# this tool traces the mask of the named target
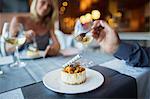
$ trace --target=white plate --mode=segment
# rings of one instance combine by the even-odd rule
[[[44,51],[39,51],[39,56],[31,57],[27,55],[27,51],[24,51],[20,52],[20,59],[33,59],[40,58],[44,56]]]
[[[52,71],[48,73],[44,76],[43,81],[44,85],[49,89],[53,91],[61,93],[74,94],[87,92],[95,89],[102,85],[104,81],[104,78],[102,74],[94,70],[90,69],[86,69],[86,76],[87,78],[85,82],[79,85],[69,85],[62,82],[61,79],[60,73],[62,69],[59,69]]]

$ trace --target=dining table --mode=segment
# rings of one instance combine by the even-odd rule
[[[4,73],[0,76],[0,99],[51,99],[55,98],[58,99],[69,98],[73,99],[78,98],[128,98],[140,98],[149,99],[149,95],[148,92],[150,92],[150,88],[146,88],[150,85],[150,68],[133,68],[130,66],[126,65],[126,63],[121,60],[114,58],[113,56],[100,51],[94,51],[88,50],[79,54],[83,56],[82,57],[79,62],[85,62],[85,64],[89,64],[86,67],[92,70],[96,71],[102,74],[104,78],[104,80],[103,84],[96,88],[92,90],[85,92],[74,93],[70,94],[66,92],[57,92],[46,87],[43,83],[43,78],[46,74],[59,69],[67,62],[72,59],[75,55],[66,56],[62,55],[55,56],[43,58],[44,57],[29,59],[22,59],[26,64],[26,66],[22,68],[12,68],[9,64],[5,64],[1,65],[1,69],[2,69]],[[133,74],[131,73],[136,71],[137,75]],[[7,61],[11,61],[13,60],[8,59],[6,58]],[[53,77],[48,78],[52,80]],[[142,91],[145,89],[143,93]],[[127,73],[130,72],[130,74]],[[88,85],[87,88],[88,90]]]

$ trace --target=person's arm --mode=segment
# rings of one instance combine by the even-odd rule
[[[12,37],[16,37],[18,35],[20,19],[18,16],[14,16],[11,21],[10,23],[9,30],[9,35]],[[15,46],[11,44],[7,43],[6,44],[6,49],[5,49],[8,54],[12,54],[15,50]]]
[[[45,51],[45,54],[48,56],[54,56],[58,54],[60,49],[60,45],[54,32],[54,27],[50,29],[50,37],[52,41],[52,44],[48,46],[47,47]]]
[[[127,64],[138,67],[146,67],[150,66],[150,48],[146,48],[142,47],[139,45],[138,44],[132,45],[121,42],[119,37],[117,33],[105,22],[101,20],[97,20],[99,21],[95,21],[93,27],[93,31],[92,29],[93,36],[97,41],[100,45],[103,50],[108,53],[112,54],[116,57],[120,59],[126,60]],[[98,30],[94,29],[100,25],[104,27],[105,28],[101,31],[96,31]]]
[[[120,59],[122,59],[126,61],[126,63],[132,66],[139,67],[146,67],[150,66],[150,48],[141,47],[138,43],[137,43],[133,45],[122,42],[121,42],[118,48],[118,49],[114,54],[114,56]]]
[[[21,23],[20,20],[21,18],[18,16],[14,16],[11,21],[10,24],[10,32],[12,37],[16,37],[18,35],[19,27],[19,23]]]
[[[10,32],[12,37],[16,37],[18,35],[19,29],[20,28],[21,28],[25,29],[26,28],[22,26],[24,26],[25,23],[23,23],[29,19],[25,16],[14,16],[11,21],[10,26]],[[27,31],[23,30],[24,32],[25,37],[26,35],[27,42],[31,42],[33,37],[34,35],[35,37],[35,32],[34,31],[30,29],[31,30],[25,30]],[[22,27],[20,27],[21,25]]]

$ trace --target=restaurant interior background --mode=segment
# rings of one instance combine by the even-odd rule
[[[149,12],[150,6],[150,0],[58,0],[59,18],[58,17],[59,20],[56,26],[64,33],[69,35],[69,34],[73,33],[75,24],[78,17],[80,19],[83,24],[91,20],[92,17],[92,20],[102,19],[107,21],[112,27],[116,29],[119,33],[122,32],[128,33],[129,32],[135,33],[135,37],[136,37],[136,33],[149,33],[150,31],[150,10]],[[9,20],[9,22],[14,14],[15,13],[28,13],[30,8],[30,5],[32,0],[8,0],[0,0],[0,29],[2,26],[4,21]],[[149,41],[147,42],[147,46],[150,46]],[[138,41],[142,44],[144,42],[140,41]],[[0,32],[1,32],[1,28],[0,30]]]

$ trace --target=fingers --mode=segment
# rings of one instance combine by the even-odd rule
[[[92,28],[92,29],[96,30],[96,28],[98,28],[100,26],[104,27],[105,30],[113,30],[106,21],[101,20],[97,20],[95,21],[94,22]]]
[[[108,33],[113,33],[114,30],[108,25],[108,23],[102,20],[97,20],[95,21],[94,22],[94,23],[92,27],[92,31],[91,31],[93,35],[94,38],[97,39],[101,37],[100,35],[104,35],[100,33],[110,34]]]
[[[95,20],[97,21],[94,21],[92,28],[93,29],[94,29],[101,25],[100,22],[100,20]]]
[[[52,45],[48,45],[45,51],[45,57],[48,56],[53,56],[57,54],[55,47]]]
[[[25,31],[25,35],[31,36],[35,35],[35,32],[32,30],[27,30],[29,31]]]
[[[105,33],[113,33],[114,31],[114,29],[110,27],[110,25],[105,21],[101,20],[100,22],[101,26],[105,27],[104,30],[105,31],[107,32]]]
[[[102,39],[103,41],[106,35],[107,34],[103,31],[102,30],[99,34],[99,36],[97,40],[97,42],[100,42],[98,43],[102,42]]]
[[[96,20],[98,21],[94,21],[94,23],[92,27],[92,31],[91,31],[93,35],[92,36],[96,39],[101,39],[101,34],[102,36],[101,32],[102,34],[102,29],[99,29],[100,26],[104,27],[104,24],[102,24],[102,20]]]
[[[27,30],[29,31],[25,31],[25,35],[27,39],[28,42],[31,42],[33,37],[35,36],[35,32],[32,30]]]
[[[98,39],[99,35],[99,33],[97,33],[97,31],[92,30],[91,33],[92,31],[92,36],[96,39]]]
[[[33,30],[29,30],[28,33],[30,36],[35,36],[35,32]]]
[[[50,51],[51,47],[50,49],[50,46],[46,46],[48,47],[46,48],[44,56],[47,56]]]

